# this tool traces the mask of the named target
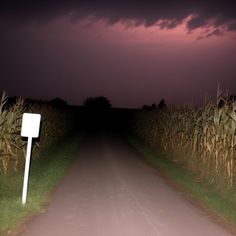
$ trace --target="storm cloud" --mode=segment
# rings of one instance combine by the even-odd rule
[[[136,26],[143,25],[147,27],[158,24],[161,29],[170,29],[174,28],[183,22],[189,16],[187,24],[188,31],[192,31],[200,27],[213,28],[213,31],[217,29],[222,28],[226,31],[236,31],[236,1],[232,0],[224,1],[186,0],[172,1],[168,0],[162,1],[155,0],[137,1],[129,0],[111,1],[105,0],[101,1],[83,0],[58,0],[50,0],[24,1],[6,1],[0,5],[0,14],[3,21],[16,24],[26,24],[30,22],[35,22],[40,24],[44,24],[56,18],[63,16],[67,16],[73,21],[75,21],[89,17],[92,22],[101,19],[105,19],[108,24],[113,24],[121,22],[130,26]]]

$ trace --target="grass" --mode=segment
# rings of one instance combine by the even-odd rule
[[[19,170],[17,173],[13,172],[8,173],[7,176],[0,174],[0,235],[5,235],[21,225],[27,217],[36,213],[43,211],[43,207],[46,203],[49,197],[50,192],[54,189],[64,174],[76,153],[77,153],[80,142],[80,138],[77,134],[69,138],[64,139],[48,148],[40,154],[39,159],[32,161],[31,166],[27,203],[25,207],[22,207],[21,200],[23,177],[23,170]]]
[[[229,189],[222,192],[217,191],[209,182],[204,182],[198,179],[196,174],[185,169],[179,165],[167,158],[166,157],[166,153],[155,150],[146,145],[139,139],[133,136],[129,136],[128,139],[129,143],[137,150],[143,154],[146,161],[157,167],[175,183],[179,186],[188,194],[209,210],[212,213],[217,216],[224,221],[231,224],[231,225],[236,226],[236,190],[234,189],[229,190]]]

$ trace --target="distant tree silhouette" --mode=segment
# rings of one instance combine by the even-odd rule
[[[158,105],[158,109],[162,109],[166,107],[166,103],[165,103],[164,99],[161,99],[160,103]]]
[[[151,106],[151,109],[155,109],[157,107],[156,104],[157,103],[153,103]]]
[[[52,99],[49,103],[53,105],[53,106],[62,107],[67,106],[67,102],[64,100],[60,98],[56,97],[57,98]]]
[[[87,108],[97,110],[106,110],[110,108],[111,108],[111,104],[109,100],[105,97],[101,96],[97,97],[91,97],[87,98],[84,102],[84,106]]]
[[[151,104],[153,105],[147,106],[149,105],[144,105],[142,108],[142,109],[147,110],[151,110],[156,109],[157,105],[156,107],[156,103]]]
[[[164,100],[162,99],[158,105],[157,107],[156,103],[153,103],[153,104],[149,106],[150,105],[143,105],[142,109],[150,111],[156,109],[162,109],[166,107],[166,104]]]
[[[147,105],[143,105],[142,109],[146,110],[150,110],[150,107]]]

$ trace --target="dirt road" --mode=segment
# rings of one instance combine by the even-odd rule
[[[104,137],[90,138],[82,145],[80,153],[62,182],[53,195],[46,212],[35,217],[27,223],[23,230],[19,235],[24,236],[140,236],[226,236],[233,235],[224,228],[218,225],[210,216],[187,201],[185,197],[179,192],[168,186],[164,180],[159,177],[156,170],[142,161],[134,150],[117,138],[112,138]]]

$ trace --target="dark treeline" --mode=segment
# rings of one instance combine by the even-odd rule
[[[145,110],[162,109],[166,107],[166,101],[165,103],[164,99],[161,99],[161,100],[157,106],[156,103],[153,103],[153,104],[149,106],[150,105],[145,105],[141,108]]]
[[[64,107],[68,106],[68,102],[60,98],[57,97],[53,99],[48,101],[46,100],[26,98],[23,98],[25,104],[33,105],[31,104],[46,104],[51,105],[57,107]],[[11,106],[15,104],[16,104],[17,100],[22,99],[21,97],[14,96],[12,97],[8,97],[8,99],[6,105],[7,106]]]
[[[26,108],[36,104],[40,106],[41,104],[42,106],[46,105],[50,107],[58,108],[63,110],[66,109],[66,111],[70,110],[70,112],[74,113],[74,117],[76,117],[76,127],[73,128],[84,133],[95,134],[104,132],[119,133],[124,132],[130,129],[132,119],[134,112],[135,114],[136,109],[131,109],[113,108],[111,101],[107,98],[103,96],[99,96],[97,97],[88,97],[84,102],[82,106],[73,106],[68,104],[68,102],[58,97],[48,101],[44,100],[40,100],[34,99],[24,98],[24,105]],[[5,106],[9,107],[14,105],[21,98],[17,97],[9,97]],[[163,107],[166,105],[163,99],[157,107]]]
[[[79,110],[79,118],[80,126],[82,127],[82,131],[91,134],[100,134],[104,132],[116,133],[116,134],[127,131],[131,125],[132,116],[136,110],[132,109],[112,108],[112,104],[108,98],[101,96],[98,97],[90,97],[85,100],[83,106],[78,108]]]

